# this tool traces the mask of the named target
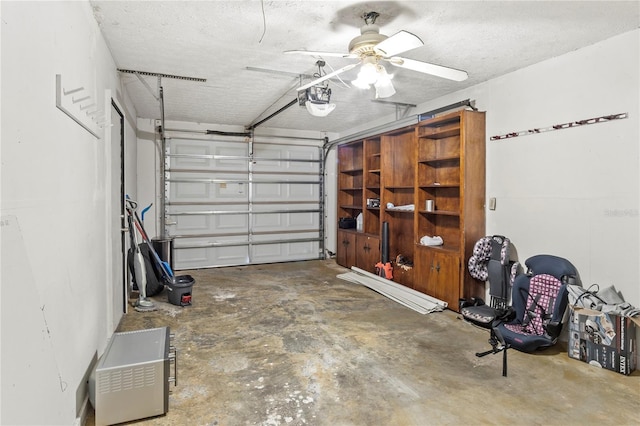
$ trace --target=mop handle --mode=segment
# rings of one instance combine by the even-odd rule
[[[151,204],[144,208],[141,213],[141,222],[144,223],[144,217],[146,212],[152,207],[153,203],[151,203]]]
[[[132,211],[133,215],[133,221],[144,242],[148,245],[150,251],[153,255],[156,262],[161,268],[165,278],[173,278],[174,274],[169,264],[161,259],[153,247],[141,223],[136,210],[137,206],[136,202],[130,199],[127,193],[126,198],[127,203],[130,205],[130,209],[127,211]],[[145,211],[152,206],[150,205]]]
[[[159,264],[163,271],[166,278],[173,278],[174,274],[170,266],[167,262],[161,260],[161,259],[153,247],[151,243],[148,239],[138,219],[134,215],[134,223],[138,231],[141,235],[143,240],[147,244],[150,251],[152,253],[157,264]]]

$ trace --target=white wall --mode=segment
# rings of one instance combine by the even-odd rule
[[[89,2],[1,2],[2,83],[1,170],[2,261],[1,312],[1,424],[73,424],[86,392],[84,376],[95,356],[101,355],[112,332],[112,325],[108,314],[109,276],[113,271],[108,261],[111,207],[107,190],[111,173],[109,137],[96,138],[55,107],[55,74],[61,74],[67,89],[81,86],[96,99],[99,107],[105,105],[105,90],[110,88],[130,117],[136,116],[121,87],[114,63],[93,16]],[[130,120],[125,126],[127,156],[135,157],[135,132]]]
[[[494,196],[498,203],[495,211],[487,210],[486,230],[488,235],[499,234],[508,236],[515,245],[521,260],[537,254],[552,254],[567,258],[576,266],[585,285],[597,283],[601,286],[615,285],[629,303],[640,307],[640,288],[638,281],[640,250],[640,167],[639,46],[640,30],[636,30],[550,60],[529,67],[459,92],[418,106],[417,111],[426,111],[468,98],[476,100],[476,107],[487,112],[487,199]],[[629,113],[627,119],[491,142],[491,136],[535,128],[544,128],[554,125],[618,113]]]
[[[475,100],[477,109],[487,112],[487,198],[496,197],[496,211],[486,210],[486,233],[506,235],[511,239],[522,262],[535,254],[552,254],[569,259],[578,268],[584,287],[597,283],[601,288],[613,285],[629,303],[640,308],[639,261],[640,249],[640,30],[635,30],[437,99],[420,104],[415,109],[416,113],[425,112],[467,99]],[[489,140],[493,136],[619,113],[629,113],[626,119],[496,141]],[[339,135],[341,138],[365,130],[365,125]],[[395,119],[390,115],[387,120],[379,120],[366,126],[380,126]],[[326,187],[335,187],[335,180]],[[335,216],[326,223],[335,223]]]

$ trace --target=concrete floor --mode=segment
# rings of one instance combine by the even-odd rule
[[[487,332],[462,321],[454,311],[420,315],[360,285],[337,279],[335,275],[347,271],[331,261],[311,261],[181,272],[194,276],[193,306],[183,308],[167,303],[166,292],[153,298],[159,310],[149,313],[129,312],[121,323],[120,331],[169,326],[174,334],[179,358],[178,386],[172,388],[168,414],[134,423],[158,425],[328,425],[535,424],[556,425],[578,424],[623,425],[638,424],[640,413],[640,371],[627,377],[568,358],[565,344],[533,355],[509,351],[509,375],[501,377],[502,354],[477,359],[474,352],[489,349]]]

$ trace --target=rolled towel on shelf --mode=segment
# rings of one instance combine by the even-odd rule
[[[428,236],[424,236],[420,239],[420,243],[421,245],[430,246],[436,246],[443,245],[443,241],[442,237],[438,236],[434,236],[432,237]]]

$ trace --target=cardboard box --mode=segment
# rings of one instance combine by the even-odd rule
[[[623,374],[628,375],[636,369],[637,350],[636,333],[636,327],[640,327],[640,318],[630,318],[614,314],[580,308],[571,308],[569,323],[569,333],[568,356],[573,358]]]

